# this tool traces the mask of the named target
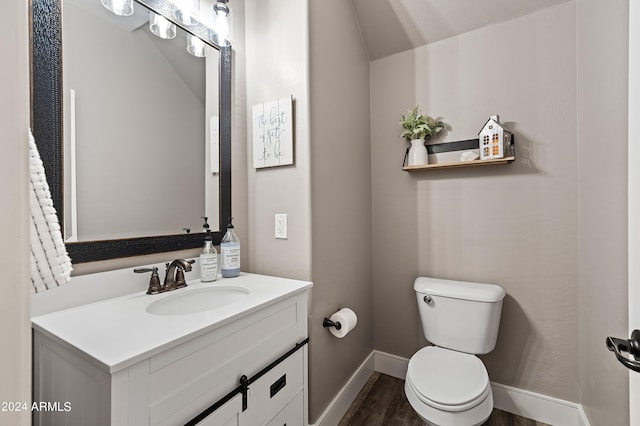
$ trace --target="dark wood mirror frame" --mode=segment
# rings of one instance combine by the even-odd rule
[[[43,162],[54,205],[57,211],[61,227],[63,223],[63,138],[62,41],[62,33],[61,0],[32,0],[30,5],[31,83],[31,128]],[[80,263],[187,249],[199,247],[203,244],[204,233],[187,234],[68,243],[67,249],[73,263]],[[232,52],[231,47],[220,47],[213,45],[220,53],[220,146],[219,231],[212,232],[214,244],[219,244],[231,213],[231,72]]]

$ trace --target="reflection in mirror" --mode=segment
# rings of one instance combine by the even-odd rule
[[[202,189],[198,205],[188,216],[198,214],[192,226],[180,218],[178,223],[162,231],[160,235],[120,238],[121,230],[102,238],[104,230],[90,229],[92,241],[67,242],[67,249],[74,263],[78,263],[202,247],[204,234],[200,232],[202,211],[206,209],[209,221],[217,231],[212,232],[214,244],[219,244],[225,222],[231,215],[231,46],[217,46],[205,25],[199,23],[185,30],[205,40],[217,53],[208,58],[206,75],[207,97],[212,91],[217,101],[205,98],[204,120],[200,114],[200,132],[204,132],[206,142],[201,139],[198,165],[190,161],[185,169],[179,157],[194,148],[185,146],[185,131],[172,134],[171,146],[154,143],[144,149],[139,146],[140,139],[153,139],[158,118],[156,108],[172,110],[187,108],[180,103],[168,106],[159,102],[152,107],[136,107],[134,115],[125,114],[122,118],[98,117],[98,122],[105,121],[115,128],[131,126],[133,121],[146,123],[146,129],[136,131],[138,137],[123,146],[117,146],[119,135],[112,135],[103,151],[92,155],[101,159],[102,173],[99,180],[115,182],[125,168],[134,168],[137,172],[132,179],[115,184],[117,197],[98,207],[110,214],[100,221],[107,222],[114,211],[144,209],[142,216],[150,223],[161,210],[186,211],[193,203],[185,199],[198,185],[202,188],[202,173],[199,184],[183,183],[178,189],[165,187],[164,177],[169,177],[172,183],[191,173],[194,167],[200,168],[206,177],[212,177],[217,169],[217,183],[204,183],[205,207],[202,206]],[[63,228],[67,221],[63,193],[76,192],[76,210],[81,214],[79,195],[82,190],[80,180],[76,175],[77,188],[63,187],[63,179],[71,154],[63,154],[63,109],[62,36],[62,0],[31,0],[31,54],[32,130],[43,162],[53,201]],[[109,89],[102,93],[98,103],[117,100],[116,106],[124,110],[137,98],[152,97],[151,91],[161,89],[146,84],[131,72],[128,81],[129,93],[117,94],[114,85],[97,76],[97,71],[90,70],[90,77]],[[81,142],[81,127],[93,121],[85,113],[83,102],[89,100],[81,83],[76,83],[75,118],[72,124],[70,114],[66,126],[76,131],[76,172],[80,173]],[[166,0],[136,0],[135,7],[144,10],[142,3],[151,10],[161,13],[167,6]],[[127,192],[134,183],[148,179],[156,185],[150,189],[137,189]],[[209,125],[213,136],[219,132],[219,150],[206,151],[213,138],[208,137]],[[109,54],[97,46],[85,45],[82,55],[89,57],[94,53]],[[169,151],[172,155],[171,160],[148,159],[158,151]],[[140,198],[144,201],[159,199],[162,204],[146,210],[145,203],[134,207]],[[95,190],[92,183],[87,190],[98,193],[97,203],[102,201],[106,189]],[[181,75],[187,73],[174,62],[172,72]],[[156,54],[156,60],[168,62],[166,52]],[[131,31],[143,39],[146,29]],[[141,172],[148,162],[150,171],[143,176]],[[191,226],[191,233],[182,232],[181,228]],[[119,45],[120,50],[128,51],[129,46]],[[150,124],[150,117],[156,117],[156,124]],[[102,66],[109,69],[116,64],[110,63]],[[90,139],[99,139],[100,135],[90,135]],[[129,219],[118,219],[121,225]],[[175,116],[167,121],[176,123]],[[73,101],[68,100],[70,112]],[[162,50],[154,43],[153,49]],[[85,69],[94,64],[84,64]],[[77,239],[78,232],[72,232]],[[63,229],[65,236],[70,233]]]
[[[139,5],[132,16],[120,17],[108,12],[98,1],[63,0],[64,124],[65,167],[64,200],[65,237],[67,241],[84,241],[180,234],[186,231],[201,232],[202,216],[207,216],[215,231],[218,226],[218,180],[217,159],[211,168],[211,155],[205,155],[212,143],[217,151],[218,107],[218,51],[206,46],[206,58],[197,58],[187,53],[187,33],[179,28],[174,39],[160,39],[149,30],[149,12]]]

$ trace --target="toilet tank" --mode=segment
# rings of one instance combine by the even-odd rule
[[[484,354],[493,350],[496,343],[501,314],[502,303],[505,293],[501,286],[490,284],[456,281],[425,277],[418,277],[414,283],[422,326],[426,339],[434,345],[472,354]]]

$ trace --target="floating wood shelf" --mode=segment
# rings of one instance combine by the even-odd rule
[[[458,168],[462,167],[483,166],[491,165],[506,164],[515,161],[515,156],[497,159],[483,160],[477,160],[461,162],[451,162],[447,163],[431,164],[416,166],[406,166],[401,169],[409,172],[414,172],[427,170],[432,169]]]

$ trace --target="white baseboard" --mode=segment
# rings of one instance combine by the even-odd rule
[[[372,352],[374,363],[375,371],[397,378],[404,380],[405,379],[408,367],[408,359],[398,356],[375,350]]]
[[[591,426],[581,405],[571,402],[516,388],[492,382],[492,389],[495,408],[540,422],[557,425],[570,426]],[[332,426],[337,425],[348,409],[373,372],[376,371],[405,380],[409,359],[374,350],[360,366],[324,411],[314,426]]]
[[[515,414],[544,423],[556,425],[579,426],[589,426],[589,423],[580,404],[575,403],[520,389],[492,382],[492,389],[495,407],[501,410]]]
[[[362,363],[330,403],[313,426],[333,426],[338,425],[340,421],[346,413],[358,394],[363,388],[371,376],[374,372],[374,357],[373,351]]]
[[[581,426],[590,426],[590,423],[582,405],[580,405],[582,404],[578,405],[578,425]]]

